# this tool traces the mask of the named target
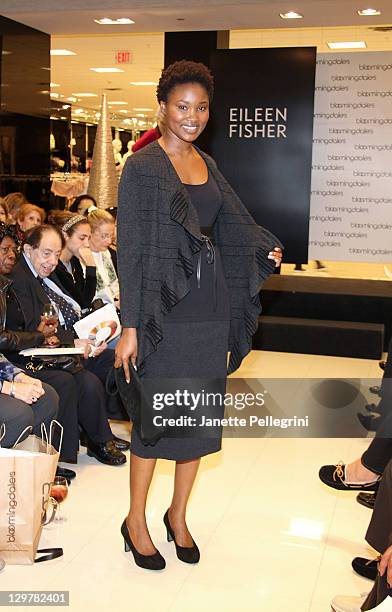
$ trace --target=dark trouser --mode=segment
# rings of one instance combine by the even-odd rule
[[[364,466],[375,473],[382,475],[388,463],[392,458],[392,438],[384,438],[376,436],[372,441],[370,445],[361,458],[361,461]]]
[[[107,442],[113,438],[108,422],[106,412],[106,394],[101,382],[97,376],[86,369],[82,369],[79,373],[73,374],[60,370],[43,370],[30,374],[54,387],[60,397],[58,419],[64,429],[62,449],[60,458],[63,462],[77,463],[77,454],[79,446],[79,425],[82,427],[91,441],[97,443]]]
[[[383,474],[386,467],[392,456],[392,335],[388,349],[388,355],[381,388],[381,399],[376,410],[381,414],[382,420],[379,426],[375,437],[367,450],[362,456],[361,461],[364,466],[378,474]]]
[[[366,536],[366,540],[374,549],[383,554],[388,547],[392,545],[392,461],[390,461],[385,469],[381,482],[372,517]],[[383,577],[378,576],[373,588],[361,608],[364,611],[371,610],[383,601],[388,595],[391,596],[392,592],[388,586],[385,573]]]
[[[0,424],[5,424],[5,436],[0,443],[3,447],[8,448],[12,447],[18,439],[22,432],[28,427],[33,427],[32,433],[41,438],[41,423],[43,423],[49,433],[50,424],[52,420],[57,418],[59,403],[59,398],[55,390],[45,383],[43,386],[45,394],[38,399],[36,403],[30,405],[18,399],[10,397],[4,394],[0,394]],[[31,433],[29,430],[21,439],[26,437]]]
[[[377,408],[377,412],[379,412],[383,418],[387,417],[392,411],[392,335],[388,348],[388,354],[387,358],[381,386],[381,398],[378,404]]]

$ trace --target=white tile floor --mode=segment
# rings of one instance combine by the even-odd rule
[[[223,452],[204,459],[192,497],[188,519],[191,530],[201,549],[201,562],[196,566],[187,566],[176,559],[173,545],[166,543],[162,517],[169,502],[173,465],[166,461],[159,461],[148,504],[148,519],[154,541],[167,561],[166,571],[154,574],[136,567],[129,554],[124,553],[119,529],[127,509],[128,497],[128,467],[113,468],[101,465],[81,452],[75,480],[63,509],[67,520],[59,527],[50,526],[44,529],[40,546],[64,546],[64,558],[33,566],[8,566],[0,575],[0,589],[55,589],[70,590],[70,611],[131,610],[135,612],[197,612],[201,610],[219,612],[329,612],[330,600],[337,594],[359,594],[370,589],[371,583],[354,574],[350,567],[353,556],[374,556],[363,538],[372,513],[356,503],[354,493],[335,492],[322,485],[318,478],[318,469],[322,464],[357,458],[369,444],[365,439],[264,439],[224,439]],[[253,351],[244,362],[239,375],[271,377],[335,377],[380,378],[381,373],[376,361]],[[128,436],[126,424],[114,424],[117,435]]]

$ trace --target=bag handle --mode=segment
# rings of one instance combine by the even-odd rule
[[[44,423],[42,421],[41,426],[41,439],[43,443],[46,442],[46,446],[48,450],[49,441],[48,436],[47,429]]]
[[[63,556],[63,549],[61,548],[44,548],[46,549],[41,549],[37,550],[37,554],[43,555],[39,557],[34,560],[34,563],[44,562],[45,561],[55,559],[60,557]]]
[[[33,428],[31,427],[33,426],[27,426],[21,433],[15,442],[12,448],[15,448],[18,443],[19,443],[26,432],[28,432],[31,434]]]
[[[63,440],[63,429],[62,425],[56,420],[54,418],[51,422],[49,432],[49,443],[51,447],[52,445],[53,433],[54,429],[54,425],[57,425],[60,430],[61,430],[60,437],[58,452],[61,453],[62,444]]]

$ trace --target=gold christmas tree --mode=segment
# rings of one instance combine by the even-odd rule
[[[88,194],[92,196],[96,200],[98,208],[103,209],[117,205],[118,189],[119,180],[115,164],[112,145],[112,136],[106,94],[102,94],[101,114],[97,130],[93,153],[92,164],[88,187]]]

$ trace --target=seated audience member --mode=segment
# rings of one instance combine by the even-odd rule
[[[115,220],[111,214],[104,210],[97,209],[88,214],[88,220],[91,228],[90,247],[96,263],[97,271],[97,282],[96,297],[101,299],[105,302],[117,303],[119,298],[119,285],[117,273],[117,255],[115,250],[109,247],[113,243],[115,230]]]
[[[112,206],[105,210],[111,214],[115,221],[114,233],[112,242],[109,248],[113,251],[116,251],[117,247],[117,212],[118,210],[116,206]],[[117,272],[117,259],[115,259],[116,270]]]
[[[28,203],[27,199],[25,198],[24,194],[18,192],[14,192],[5,196],[4,200],[8,209],[8,213],[9,217],[8,222],[13,225],[16,225],[17,221],[17,217],[21,206]]]
[[[106,412],[106,396],[103,384],[114,360],[113,352],[105,349],[105,344],[94,351],[94,357],[88,357],[91,346],[91,341],[75,339],[71,326],[80,317],[80,307],[61,286],[57,278],[52,274],[57,265],[63,244],[61,232],[53,226],[41,225],[28,232],[23,254],[11,274],[11,287],[6,287],[7,295],[7,308],[6,317],[2,316],[2,321],[7,320],[7,330],[0,335],[8,338],[7,354],[15,363],[24,365],[27,359],[19,355],[18,351],[25,347],[26,335],[35,334],[34,347],[59,339],[63,344],[80,346],[85,350],[83,362],[83,367],[71,373],[67,371],[43,369],[32,373],[33,376],[52,385],[60,396],[59,420],[64,428],[63,450],[61,457],[63,461],[76,462],[79,434],[78,423],[86,433],[88,454],[109,465],[118,465],[126,462],[126,457],[119,449],[129,448],[129,443],[114,436],[109,427]],[[57,329],[51,329],[46,326],[41,316],[44,306],[49,302],[55,303],[59,310],[59,324]],[[0,345],[6,353],[4,345],[7,339]]]
[[[29,230],[43,223],[45,218],[45,211],[41,208],[33,204],[28,203],[21,206],[17,218],[17,228],[19,237],[23,240],[24,234]]]
[[[366,541],[377,551],[382,555],[379,565],[374,586],[367,596],[358,597],[336,596],[331,604],[333,612],[362,612],[373,610],[387,611],[392,609],[392,512],[392,459],[385,469],[380,485],[371,520],[366,535]]]
[[[357,413],[357,415],[363,427],[369,431],[377,431],[380,426],[382,426],[383,421],[392,411],[392,337],[391,337],[388,348],[388,353],[386,361],[382,362],[384,371],[381,385],[378,390],[378,394],[381,398],[377,405],[375,404],[370,404],[366,405],[367,414]],[[374,391],[373,387],[371,390]]]
[[[6,203],[4,199],[2,198],[0,198],[0,222],[8,224],[8,208]]]
[[[91,211],[97,209],[97,204],[95,200],[92,196],[86,194],[76,197],[69,209],[69,212],[77,213],[86,217]]]
[[[56,268],[55,273],[61,284],[69,294],[81,307],[82,311],[90,309],[96,292],[96,264],[89,245],[89,241],[91,233],[90,225],[85,217],[65,211],[52,211],[49,215],[48,222],[61,230],[65,242]]]
[[[0,275],[5,275],[10,274],[16,262],[20,247],[20,243],[17,235],[14,226],[8,226],[4,223],[0,221]]]
[[[0,445],[6,448],[12,447],[27,427],[32,427],[32,433],[41,438],[41,422],[45,425],[48,433],[52,419],[57,419],[58,405],[58,397],[53,388],[27,375],[19,368],[15,366],[0,354],[0,426],[4,425],[4,435],[1,439]],[[30,434],[29,431],[24,437]]]

